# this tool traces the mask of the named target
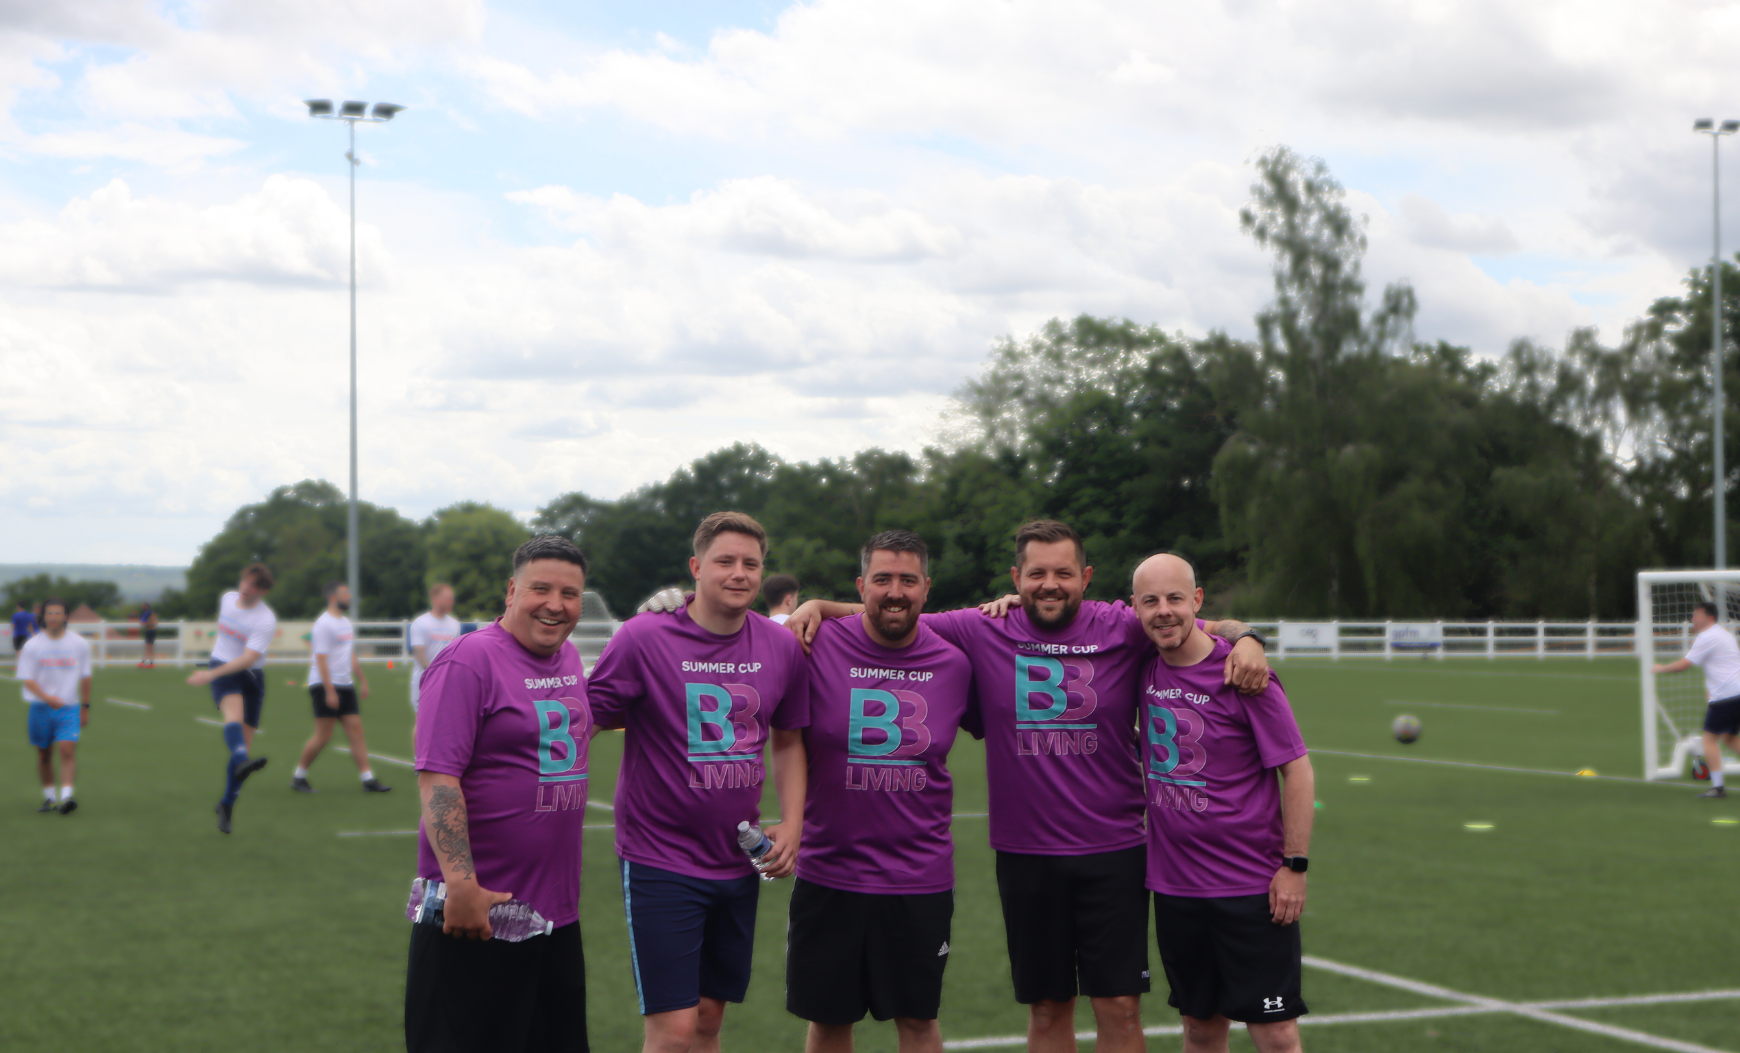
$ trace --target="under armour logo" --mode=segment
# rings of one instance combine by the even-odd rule
[[[1262,999],[1264,1012],[1274,1012],[1281,1011],[1284,1007],[1284,1001],[1283,997],[1278,997],[1270,998],[1266,997]]]
[[[937,957],[945,956],[950,952],[949,944],[945,939],[938,952]]]

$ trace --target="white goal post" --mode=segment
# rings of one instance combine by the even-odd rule
[[[1691,758],[1702,753],[1701,736],[1707,699],[1703,677],[1696,666],[1684,672],[1657,676],[1650,671],[1655,663],[1669,663],[1684,657],[1693,640],[1690,616],[1697,602],[1716,603],[1722,625],[1732,631],[1740,626],[1740,569],[1638,572],[1637,642],[1640,667],[1645,778],[1668,779],[1684,777]],[[1740,761],[1727,760],[1723,771],[1740,773]]]

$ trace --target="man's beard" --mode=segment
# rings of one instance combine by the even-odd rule
[[[1030,622],[1042,629],[1059,629],[1068,626],[1077,614],[1082,602],[1081,598],[1062,597],[1064,605],[1061,611],[1053,618],[1046,618],[1040,614],[1038,609],[1039,597],[1022,596],[1022,605]],[[1051,599],[1060,597],[1046,597]]]
[[[920,612],[917,604],[909,603],[902,612],[889,612],[880,606],[869,610],[869,621],[876,635],[885,640],[893,641],[902,639],[911,632],[919,617]]]

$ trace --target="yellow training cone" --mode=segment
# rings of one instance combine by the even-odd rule
[[[1579,776],[1592,777],[1597,776],[1598,773],[1593,769],[1589,768],[1585,768],[1575,773]]]

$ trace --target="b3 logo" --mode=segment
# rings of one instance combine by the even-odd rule
[[[553,700],[540,700],[533,703],[538,723],[539,782],[568,782],[587,778],[584,744],[588,742],[591,722],[589,706],[573,697]]]
[[[1091,660],[1079,658],[1063,659],[1017,654],[1015,668],[1016,722],[1081,721],[1092,715],[1097,707],[1097,696],[1091,685],[1095,671]]]
[[[758,755],[761,747],[762,728],[756,717],[760,707],[759,695],[752,686],[739,684],[689,683],[685,685],[689,756],[705,758],[731,753]]]
[[[921,695],[906,690],[852,689],[849,702],[848,758],[876,758],[895,759],[921,756],[931,743],[931,735],[925,723],[928,713],[927,703]]]

